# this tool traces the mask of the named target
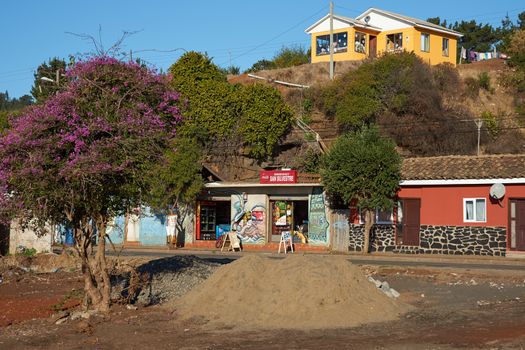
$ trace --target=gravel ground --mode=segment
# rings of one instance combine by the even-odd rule
[[[114,277],[115,284],[112,295],[114,299],[123,298],[127,302],[131,304],[137,304],[147,306],[168,302],[179,298],[209,277],[223,263],[205,260],[194,256],[174,256],[161,259],[153,260],[141,265],[136,268],[136,273],[128,272]]]

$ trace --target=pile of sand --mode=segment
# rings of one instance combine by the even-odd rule
[[[207,280],[175,303],[178,312],[182,319],[204,318],[213,326],[231,326],[237,328],[279,328],[312,329],[350,327],[366,323],[393,320],[403,313],[409,311],[411,307],[397,300],[390,299],[369,282],[361,270],[343,257],[289,255],[284,260],[258,256],[247,256],[220,268]]]

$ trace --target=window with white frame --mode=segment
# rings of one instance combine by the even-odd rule
[[[486,222],[486,198],[463,198],[463,214],[464,222]]]
[[[442,55],[446,57],[450,56],[449,55],[449,39],[447,38],[442,38]]]
[[[355,32],[355,39],[354,48],[355,52],[366,54],[366,34],[364,33],[359,32]]]
[[[397,33],[393,34],[387,35],[386,46],[386,50],[389,52],[401,50],[403,49],[403,33]]]
[[[388,209],[384,210],[380,209],[376,209],[375,212],[375,218],[374,222],[377,224],[392,224],[393,222],[393,209]],[[359,220],[360,224],[364,224],[365,222],[365,216],[363,211],[359,210]]]
[[[334,53],[346,52],[348,44],[347,32],[337,33],[333,34],[333,43]],[[316,37],[316,56],[322,55],[326,55],[330,53],[330,35],[321,35]]]
[[[422,33],[421,36],[421,51],[425,52],[429,52],[430,50],[430,34],[426,33]]]

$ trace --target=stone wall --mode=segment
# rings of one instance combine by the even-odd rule
[[[505,256],[506,250],[506,228],[502,227],[455,226],[443,226],[421,225],[420,232],[420,246],[412,246],[396,245],[395,238],[395,229],[393,225],[373,225],[371,236],[371,251],[402,253],[407,254],[439,254],[462,255],[474,255]],[[351,224],[349,228],[349,251],[362,251],[363,243],[363,239],[364,225]]]

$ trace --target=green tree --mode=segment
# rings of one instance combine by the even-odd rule
[[[51,96],[64,89],[65,87],[65,79],[66,63],[64,60],[57,58],[53,58],[46,62],[42,63],[37,69],[34,75],[34,82],[31,90],[31,94],[38,104],[46,100]]]
[[[65,91],[52,95],[42,103],[24,110],[19,118],[13,119],[13,124],[6,135],[0,137],[0,185],[7,196],[0,196],[0,212],[8,218],[16,218],[24,225],[40,230],[50,223],[63,223],[73,228],[76,249],[81,260],[86,300],[98,311],[108,311],[110,304],[111,281],[105,255],[106,229],[110,219],[142,204],[149,182],[147,169],[160,162],[182,118],[179,106],[179,94],[170,89],[164,76],[132,62],[125,63],[107,56],[97,56],[75,64],[69,71]],[[96,253],[91,252],[94,239],[99,243]]]
[[[425,21],[438,25],[439,25],[446,28],[447,26],[447,21],[445,20],[441,21],[440,17],[438,16],[438,17],[429,18]]]
[[[517,27],[522,30],[525,30],[525,11],[518,14],[518,18]]]
[[[511,64],[517,68],[525,70],[525,29],[521,29],[514,32],[511,38],[511,41],[509,47],[509,53],[511,57],[510,60]]]
[[[499,39],[496,30],[489,24],[478,23],[474,20],[469,21],[454,22],[452,29],[463,34],[458,43],[458,50],[462,47],[480,52],[490,51],[493,45],[497,43]]]
[[[187,97],[191,97],[193,90],[202,83],[207,81],[226,82],[226,78],[223,72],[212,62],[211,58],[204,54],[194,51],[190,51],[181,56],[174,65],[171,65],[168,71],[172,78],[171,85],[178,91]]]
[[[181,92],[188,102],[187,117],[185,121],[184,132],[192,131],[199,134],[199,140],[203,143],[211,143],[224,138],[231,134],[239,117],[238,87],[228,83],[223,72],[215,65],[207,55],[195,52],[187,52],[168,69],[172,78],[170,84],[174,89]]]
[[[150,188],[148,192],[148,203],[155,209],[159,211],[164,211],[169,208],[175,210],[182,205],[186,205],[192,202],[203,188],[203,180],[201,175],[202,169],[202,149],[194,137],[178,136],[173,141],[170,147],[166,150],[163,161],[155,164],[150,170]]]
[[[363,253],[368,253],[370,248],[370,232],[374,222],[376,208],[385,209],[392,208],[394,198],[398,190],[401,177],[400,173],[401,159],[395,149],[395,145],[392,141],[381,136],[376,128],[364,128],[360,131],[349,133],[339,138],[331,149],[322,159],[321,174],[323,185],[330,196],[340,198],[346,206],[356,202],[358,208],[365,214],[364,241]]]
[[[245,87],[241,92],[242,114],[239,126],[239,131],[248,147],[249,147],[249,154],[256,159],[262,160],[272,155],[274,150],[281,138],[289,129],[293,120],[293,111],[284,101],[280,93],[274,88],[260,84],[256,84]]]
[[[206,153],[224,141],[229,141],[228,147],[240,149],[244,146],[248,150],[251,157],[261,160],[272,155],[274,148],[282,137],[289,129],[293,115],[291,110],[284,102],[279,92],[274,88],[258,84],[246,87],[229,84],[218,67],[214,65],[206,55],[191,52],[184,55],[174,64],[170,68],[170,72],[173,77],[171,83],[173,87],[182,93],[189,103],[182,132],[188,136],[195,135],[203,145]]]
[[[510,18],[508,14],[504,18],[501,23],[501,27],[496,29],[496,34],[499,40],[497,47],[498,51],[507,52],[509,48],[512,35],[516,28],[514,24]]]

